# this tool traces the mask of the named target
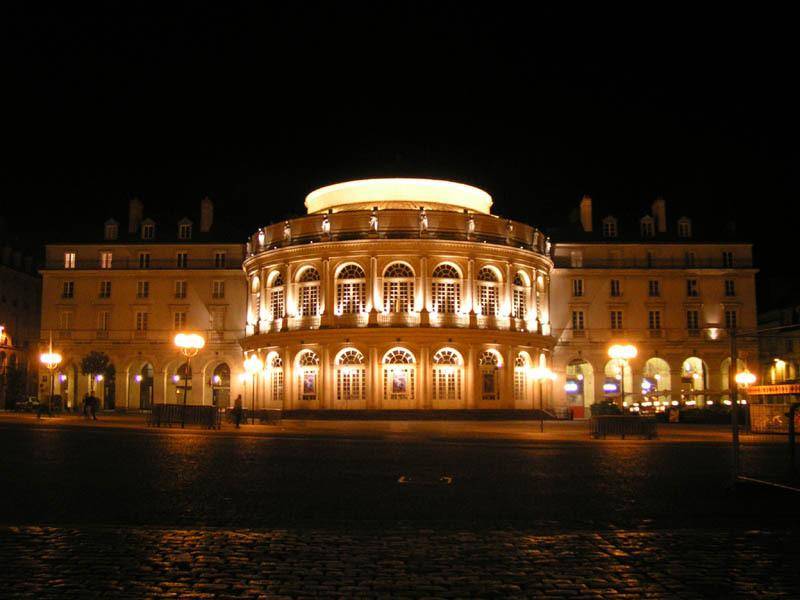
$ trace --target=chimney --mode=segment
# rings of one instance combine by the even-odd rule
[[[584,195],[580,203],[580,220],[584,232],[593,232],[592,207],[592,198],[588,195]]]
[[[129,203],[129,233],[134,234],[138,232],[143,218],[143,202],[138,198],[132,198]]]
[[[209,232],[213,224],[214,209],[213,204],[210,198],[207,196],[201,200],[200,219],[200,231],[204,233]]]
[[[656,228],[659,233],[664,233],[667,231],[666,210],[665,200],[661,197],[658,197],[653,203],[651,209],[653,217],[656,223]]]

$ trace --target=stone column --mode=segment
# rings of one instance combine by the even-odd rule
[[[417,402],[417,408],[428,409],[432,409],[432,403],[430,385],[431,378],[430,373],[431,369],[429,356],[430,352],[428,346],[421,346],[419,353],[419,362],[417,366],[419,383],[419,394]]]
[[[379,401],[382,384],[380,376],[380,367],[379,362],[380,358],[376,347],[370,347],[368,358],[368,375],[367,384],[368,388],[367,399],[367,409],[373,409],[377,408],[381,405]]]
[[[379,295],[377,267],[377,256],[371,256],[370,258],[369,269],[368,292],[371,298],[371,308],[368,319],[368,325],[373,326],[377,325],[377,313],[379,306]]]
[[[294,384],[294,370],[291,358],[292,353],[288,347],[284,347],[282,357],[283,361],[284,383],[284,408],[288,409],[292,409],[296,408],[295,395],[296,386]]]
[[[327,345],[322,348],[320,360],[320,373],[322,381],[320,403],[320,408],[333,408],[335,404],[333,379],[334,371],[332,364],[331,354]]]
[[[430,293],[428,281],[428,270],[427,257],[423,256],[420,260],[420,275],[418,278],[419,284],[421,287],[421,298],[422,305],[420,308],[420,326],[428,326],[430,323],[430,317],[428,308],[430,297]]]
[[[475,350],[473,345],[470,345],[467,354],[465,369],[465,408],[470,409],[474,409],[476,406],[476,381]]]
[[[511,318],[511,305],[512,301],[511,286],[511,265],[508,261],[505,264],[505,270],[504,301],[503,305],[507,311],[507,317]]]
[[[513,383],[514,365],[515,351],[513,347],[508,346],[503,354],[503,360],[504,364],[502,369],[501,384],[500,406],[506,408],[513,408],[514,404]]]
[[[296,289],[294,281],[294,268],[292,264],[287,262],[285,265],[285,276],[284,287],[285,291],[284,314],[284,318],[297,315],[296,294]],[[284,328],[286,325],[284,322]]]
[[[333,284],[330,269],[330,258],[323,259],[322,287],[321,285],[323,312],[321,322],[321,327],[329,327],[333,325],[333,315],[334,301]]]

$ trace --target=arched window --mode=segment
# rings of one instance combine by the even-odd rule
[[[603,237],[608,238],[616,238],[618,234],[617,220],[614,216],[609,216],[604,218],[602,222],[602,233]]]
[[[452,314],[458,313],[460,309],[461,289],[461,276],[457,269],[451,264],[444,263],[437,266],[432,273],[431,293],[432,303],[432,312]]]
[[[257,321],[260,317],[261,299],[260,278],[255,274],[251,279],[250,284],[251,298],[252,314]]]
[[[497,400],[499,397],[499,390],[498,371],[501,365],[500,357],[496,352],[487,350],[481,353],[479,357],[479,366],[481,378],[481,398],[484,400]]]
[[[230,368],[226,363],[222,363],[215,368],[211,379],[212,397],[212,405],[218,407],[227,408],[230,403]]]
[[[517,272],[513,280],[512,297],[512,316],[519,319],[525,319],[526,317],[530,291],[530,286],[526,278],[521,272]]]
[[[338,314],[344,314],[363,313],[366,309],[366,277],[362,268],[356,264],[348,264],[341,268],[337,276],[336,295],[336,305]]]
[[[307,267],[300,272],[297,280],[299,285],[299,314],[303,317],[316,316],[319,314],[320,288],[320,276],[318,271],[312,267]]]
[[[640,221],[640,225],[641,233],[642,237],[655,237],[655,225],[654,220],[650,215],[643,217]]]
[[[479,295],[478,295],[480,314],[488,316],[497,316],[499,309],[499,289],[500,279],[496,271],[489,267],[484,267],[479,270],[477,275]]]
[[[463,361],[461,357],[455,350],[448,348],[443,348],[434,354],[432,361],[433,363],[433,374],[432,399],[435,401],[460,401],[462,396],[461,388],[462,386],[462,367]]]
[[[312,401],[318,399],[319,356],[311,350],[304,350],[297,356],[298,386],[299,384],[298,396],[303,400]]]
[[[527,352],[521,352],[515,357],[514,372],[514,397],[515,401],[523,401],[527,399],[527,373],[531,363],[531,359]]]
[[[408,313],[413,311],[414,305],[414,274],[411,268],[407,265],[403,263],[392,263],[385,269],[383,277],[383,300],[385,312],[400,313]]]
[[[284,377],[283,362],[279,355],[275,353],[269,363],[271,380],[272,401],[276,404],[280,403],[282,405],[284,398]]]
[[[269,283],[269,306],[272,320],[280,319],[284,317],[285,313],[285,286],[282,274],[278,270],[270,274],[268,281]]]
[[[339,353],[336,360],[336,397],[337,403],[341,408],[359,407],[366,398],[365,371],[365,360],[363,354],[355,348],[347,348]]]
[[[415,359],[411,352],[403,348],[395,348],[386,353],[383,359],[383,378],[384,384],[383,397],[385,401],[412,401],[415,397]]]
[[[686,217],[682,217],[678,222],[678,237],[683,238],[690,238],[692,234],[691,220]]]

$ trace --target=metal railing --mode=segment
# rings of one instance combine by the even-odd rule
[[[753,268],[753,263],[751,259],[738,259],[732,263],[720,259],[708,258],[698,258],[693,261],[687,261],[682,257],[648,259],[644,257],[638,258],[584,258],[578,262],[574,262],[571,256],[557,256],[553,259],[556,268],[589,269],[734,269]]]
[[[180,270],[241,270],[241,263],[231,259],[221,262],[215,259],[191,259],[179,262],[176,258],[162,259],[152,259],[142,263],[137,257],[130,258],[115,258],[109,266],[99,260],[89,260],[78,258],[74,267],[66,267],[63,260],[46,261],[43,270],[110,270],[165,270],[169,269]]]

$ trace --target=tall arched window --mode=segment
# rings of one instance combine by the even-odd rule
[[[279,355],[275,354],[269,363],[271,380],[271,385],[272,399],[273,403],[278,403],[282,404],[284,400],[284,379],[283,362]]]
[[[489,267],[483,267],[478,272],[477,276],[479,293],[478,295],[480,314],[488,316],[497,316],[499,309],[499,293],[500,279],[496,271]]]
[[[303,400],[312,401],[318,399],[319,356],[311,350],[304,350],[297,356],[298,387],[298,397]]]
[[[383,359],[383,377],[384,385],[383,396],[384,400],[409,401],[415,399],[415,359],[411,352],[403,348],[395,348],[386,353]]]
[[[488,350],[481,353],[479,357],[479,365],[481,381],[481,398],[484,400],[497,400],[499,397],[499,380],[498,373],[499,369],[502,365],[499,355],[494,351]]]
[[[336,305],[338,314],[345,314],[362,313],[366,311],[366,277],[362,268],[356,264],[348,264],[341,268],[337,276],[336,295]]]
[[[520,352],[515,359],[514,370],[514,397],[515,401],[522,401],[526,399],[527,395],[527,372],[531,365],[531,359],[527,352]]]
[[[460,401],[462,396],[461,388],[462,386],[462,370],[463,360],[458,352],[450,348],[443,348],[434,354],[432,361],[433,363],[433,374],[432,399],[435,401]]]
[[[414,305],[414,274],[411,268],[407,265],[403,263],[392,263],[385,269],[383,277],[383,300],[385,312],[400,313],[408,313],[413,311]]]
[[[512,316],[519,319],[525,319],[527,314],[527,307],[529,299],[530,290],[530,286],[524,275],[520,272],[517,272],[513,280],[512,297]]]
[[[438,313],[453,314],[458,313],[460,309],[461,291],[461,277],[459,272],[453,265],[444,263],[437,266],[432,273],[431,291],[432,305],[432,311]]]
[[[212,405],[218,407],[227,408],[230,403],[230,368],[226,363],[222,363],[214,369],[211,380],[212,396]]]
[[[285,313],[285,285],[282,273],[275,271],[270,274],[268,281],[269,289],[269,307],[272,320],[281,319]]]
[[[359,407],[366,398],[365,371],[365,360],[363,354],[355,348],[347,348],[339,353],[336,360],[336,399],[338,404],[344,408]]]
[[[320,276],[318,271],[312,267],[307,267],[300,272],[297,280],[299,285],[298,294],[298,303],[299,315],[303,317],[316,316],[319,314],[320,292]]]

